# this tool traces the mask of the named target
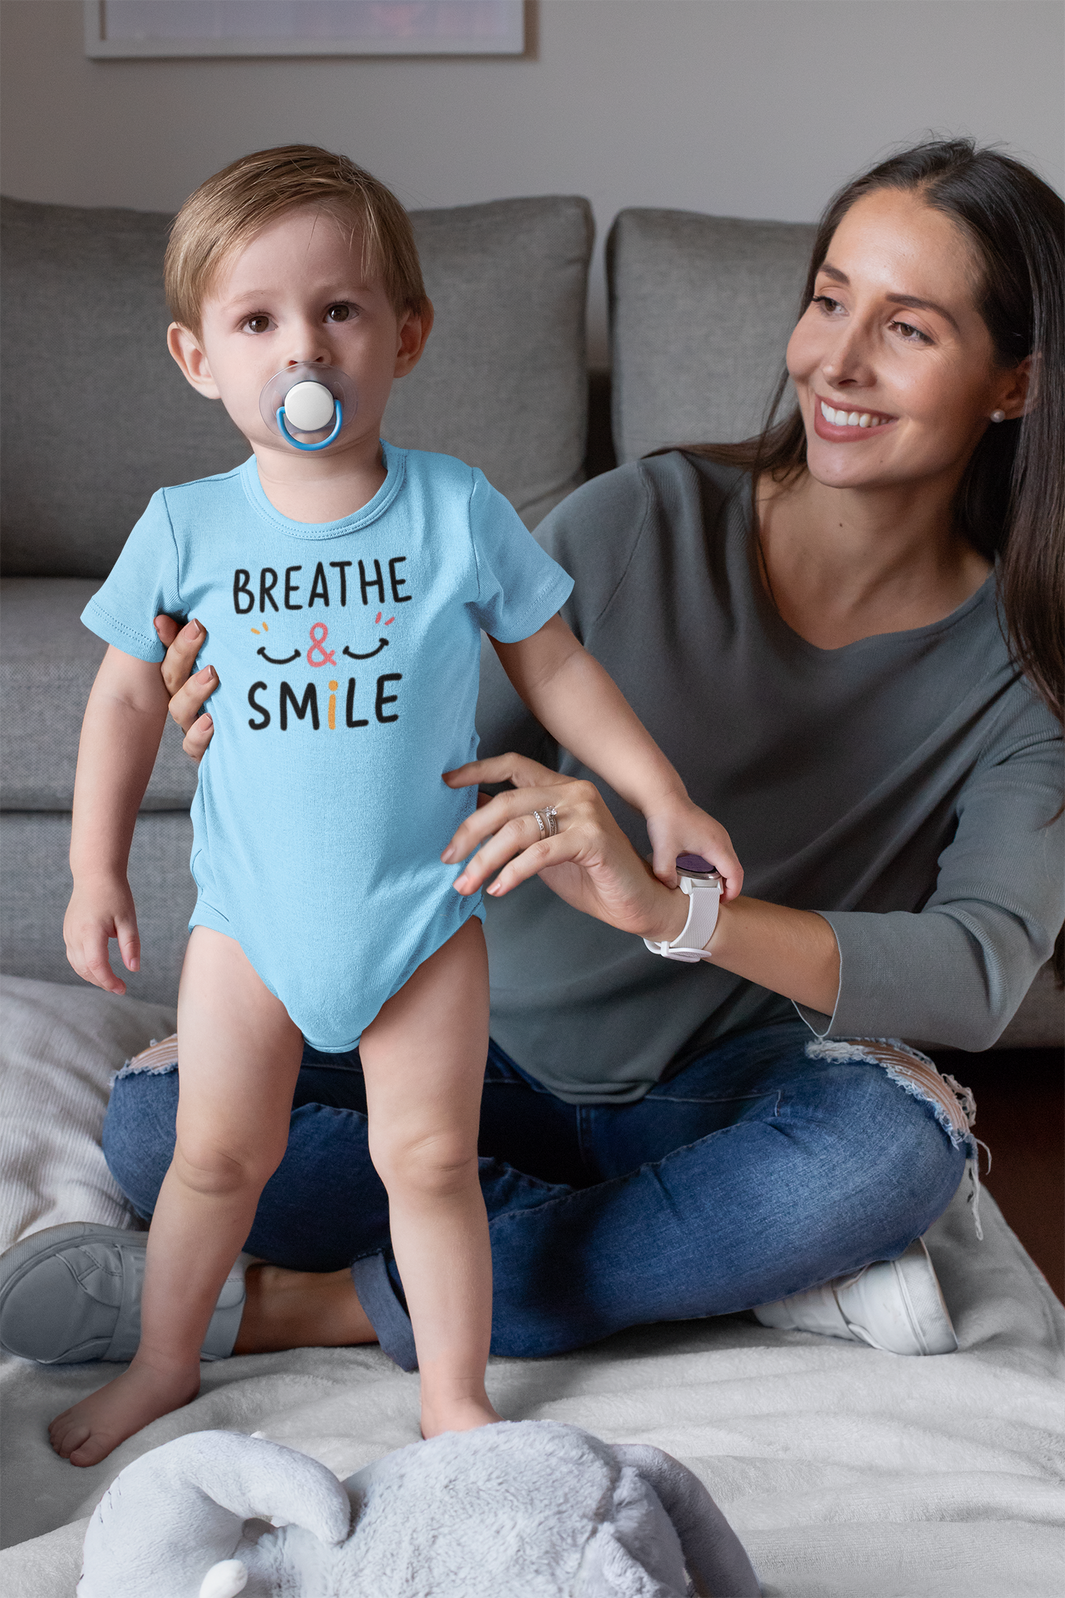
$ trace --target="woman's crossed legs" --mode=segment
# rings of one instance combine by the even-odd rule
[[[876,1260],[895,1257],[943,1211],[962,1177],[966,1150],[949,1139],[926,1102],[905,1092],[876,1063],[810,1057],[808,1029],[794,1022],[723,1040],[634,1105],[568,1106],[522,1073],[499,1049],[490,1048],[482,1102],[480,1180],[488,1211],[494,1275],[492,1351],[507,1356],[543,1356],[575,1348],[633,1324],[727,1313],[786,1296]],[[264,1191],[246,1247],[278,1266],[249,1277],[249,1299],[236,1351],[379,1340],[400,1365],[413,1368],[415,1343],[388,1241],[386,1196],[369,1157],[364,1079],[356,1057],[321,1056],[307,1049],[297,1087],[286,1155]],[[105,1131],[105,1148],[113,1173],[140,1212],[150,1214],[171,1147],[176,1075],[133,1070],[118,1078]]]

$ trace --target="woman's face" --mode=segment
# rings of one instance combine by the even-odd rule
[[[806,429],[809,471],[816,480],[833,487],[868,488],[939,483],[953,488],[996,409],[1015,417],[1024,406],[1024,373],[996,367],[990,335],[974,303],[980,270],[970,242],[950,218],[928,206],[913,192],[879,190],[856,201],[838,226],[816,280],[813,299],[794,330],[787,351],[787,365],[796,389]]]

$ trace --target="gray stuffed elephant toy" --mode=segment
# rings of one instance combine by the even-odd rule
[[[676,1460],[652,1446],[607,1445],[572,1425],[525,1421],[442,1435],[395,1451],[340,1483],[326,1467],[302,1453],[259,1438],[228,1432],[193,1433],[149,1453],[121,1472],[97,1508],[86,1535],[79,1598],[310,1598],[682,1598],[691,1593],[717,1598],[757,1598],[760,1586],[739,1540],[698,1479]]]

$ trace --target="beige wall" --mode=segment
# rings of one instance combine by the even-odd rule
[[[64,203],[173,209],[199,180],[247,149],[303,139],[343,149],[389,182],[410,207],[451,205],[516,194],[579,192],[593,200],[601,240],[619,207],[657,205],[753,217],[811,220],[835,184],[893,144],[936,128],[1003,142],[1063,187],[1062,7],[1057,0],[543,0],[534,8],[532,48],[523,59],[373,59],[89,61],[83,55],[81,0],[2,0],[3,190],[17,197]],[[605,357],[601,268],[596,265],[591,310],[592,358]]]

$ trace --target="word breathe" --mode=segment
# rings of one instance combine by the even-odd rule
[[[281,681],[278,688],[277,724],[281,732],[289,731],[290,715],[301,723],[309,718],[310,726],[317,732],[321,727],[318,693],[314,682],[307,683],[301,698],[289,682]],[[389,713],[385,708],[398,702],[398,694],[389,691],[389,685],[402,681],[402,673],[385,673],[377,676],[373,704],[373,715],[378,724],[398,722],[398,713]],[[271,711],[256,697],[271,690],[266,682],[258,681],[248,689],[248,703],[259,719],[249,718],[248,725],[254,731],[266,730],[272,723]],[[357,679],[351,676],[347,682],[343,725],[350,729],[364,728],[370,725],[369,716],[356,717]],[[340,682],[332,678],[328,683],[326,723],[329,730],[337,730],[336,697]]]
[[[376,557],[369,565],[362,560],[331,561],[327,564],[337,575],[328,576],[324,562],[316,562],[305,605],[296,597],[305,591],[296,575],[304,570],[302,565],[287,566],[282,573],[271,567],[261,567],[255,584],[250,570],[237,568],[234,573],[232,593],[234,609],[239,616],[249,614],[257,607],[259,612],[308,609],[320,604],[328,609],[334,598],[339,607],[344,607],[360,598],[362,606],[369,606],[373,594],[375,604],[384,605],[387,599],[385,571]],[[401,592],[407,585],[407,579],[397,569],[407,560],[407,556],[394,556],[387,561],[387,582],[392,602],[398,605],[410,601],[413,595]],[[352,566],[358,569],[349,579],[349,570]],[[275,590],[280,592],[281,604],[275,596]]]

